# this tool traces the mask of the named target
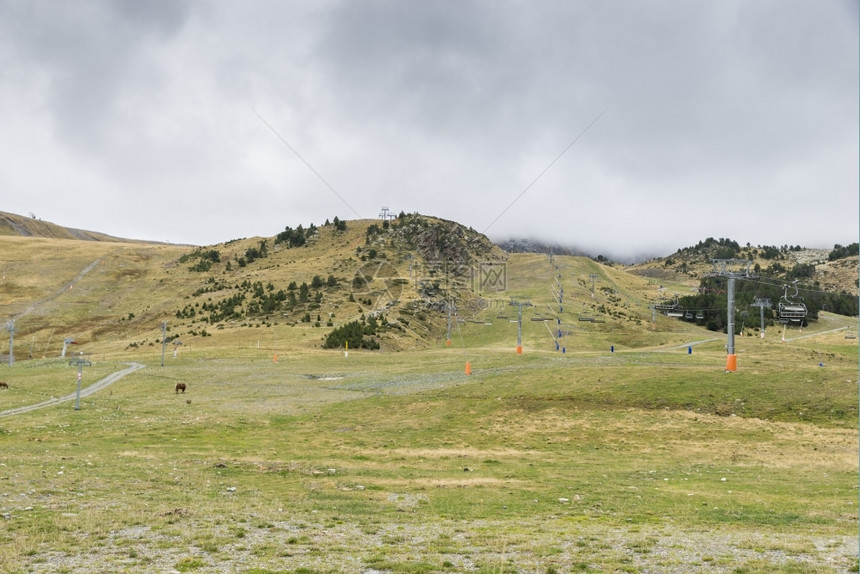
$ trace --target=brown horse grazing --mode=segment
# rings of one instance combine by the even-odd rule
[[[5,382],[0,382],[0,388],[7,389],[9,388],[8,384]]]
[[[177,383],[175,388],[175,392],[178,394],[181,391],[184,395],[184,393],[186,389],[186,384],[184,383]]]

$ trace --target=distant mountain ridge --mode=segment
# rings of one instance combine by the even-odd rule
[[[38,219],[33,215],[28,217],[0,211],[0,235],[60,239],[67,239],[106,242],[139,242],[135,240],[115,237],[102,233],[65,227]]]

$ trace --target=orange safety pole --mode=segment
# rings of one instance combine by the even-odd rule
[[[728,372],[736,372],[737,368],[737,356],[738,355],[734,354],[727,355],[726,370]]]

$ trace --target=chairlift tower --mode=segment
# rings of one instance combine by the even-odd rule
[[[559,280],[561,276],[560,274],[555,278],[555,282],[558,288],[557,290],[553,285],[551,288],[559,306],[559,313],[563,312],[564,300],[563,302],[564,291],[563,287]]]
[[[167,322],[163,320],[162,325],[162,347],[161,362],[161,366],[164,367],[165,365],[165,359],[166,337],[166,330]]]
[[[14,334],[15,332],[14,319],[12,319],[7,322],[6,327],[9,333],[9,367],[13,366],[14,362]]]
[[[80,398],[82,378],[82,366],[91,366],[92,362],[88,359],[89,354],[86,355],[82,352],[80,352],[77,357],[72,358],[69,362],[70,365],[78,367],[76,386],[76,398],[74,408],[74,410],[80,410]]]
[[[763,340],[765,337],[764,308],[770,309],[772,306],[771,300],[768,298],[760,298],[756,297],[753,302],[750,306],[756,307],[760,307],[760,336]]]
[[[511,297],[510,305],[518,307],[518,322],[517,345],[516,350],[517,354],[522,354],[522,311],[524,306],[533,306],[528,300]]]
[[[66,357],[67,346],[70,344],[74,344],[74,340],[73,339],[69,337],[65,337],[63,347],[61,353],[61,357],[64,358]]]
[[[452,341],[451,337],[452,335],[452,311],[453,303],[450,299],[447,304],[447,334],[446,345],[451,347]]]
[[[709,276],[727,278],[727,333],[728,337],[727,344],[727,353],[726,372],[735,372],[737,369],[737,358],[735,353],[734,332],[734,299],[735,279],[740,278],[751,278],[750,267],[753,262],[749,260],[733,259],[713,259],[714,270]]]
[[[394,214],[390,213],[389,207],[385,206],[382,206],[379,216],[383,221],[389,221],[395,219]]]
[[[598,275],[594,273],[590,273],[592,274],[589,274],[589,278],[591,281],[591,297],[594,298],[595,292],[595,281],[598,277]]]

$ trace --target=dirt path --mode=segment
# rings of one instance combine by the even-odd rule
[[[85,388],[81,389],[80,396],[83,397],[89,396],[119,380],[125,376],[135,371],[145,367],[145,365],[137,363],[129,363],[130,366],[124,370],[113,373],[93,384]],[[28,412],[42,408],[73,400],[76,398],[77,392],[62,397],[49,399],[36,404],[15,408],[0,412],[0,417],[9,416]]]
[[[53,294],[39,301],[32,303],[20,313],[13,317],[13,319],[18,319],[32,312],[42,305],[55,299],[67,291],[70,287],[74,285],[84,277],[98,265],[101,261],[101,259],[97,259],[84,268],[77,276],[68,283],[65,284]]]
[[[668,347],[668,350],[674,350],[681,349],[698,345],[719,340],[723,337],[716,337],[712,338],[689,342],[676,346]],[[658,350],[666,350],[661,348]]]
[[[847,327],[841,327],[839,328],[833,329],[825,331],[811,333],[806,335],[802,335],[794,337],[787,338],[783,339],[787,342],[789,342],[818,336],[826,334],[834,333],[847,330]]]

